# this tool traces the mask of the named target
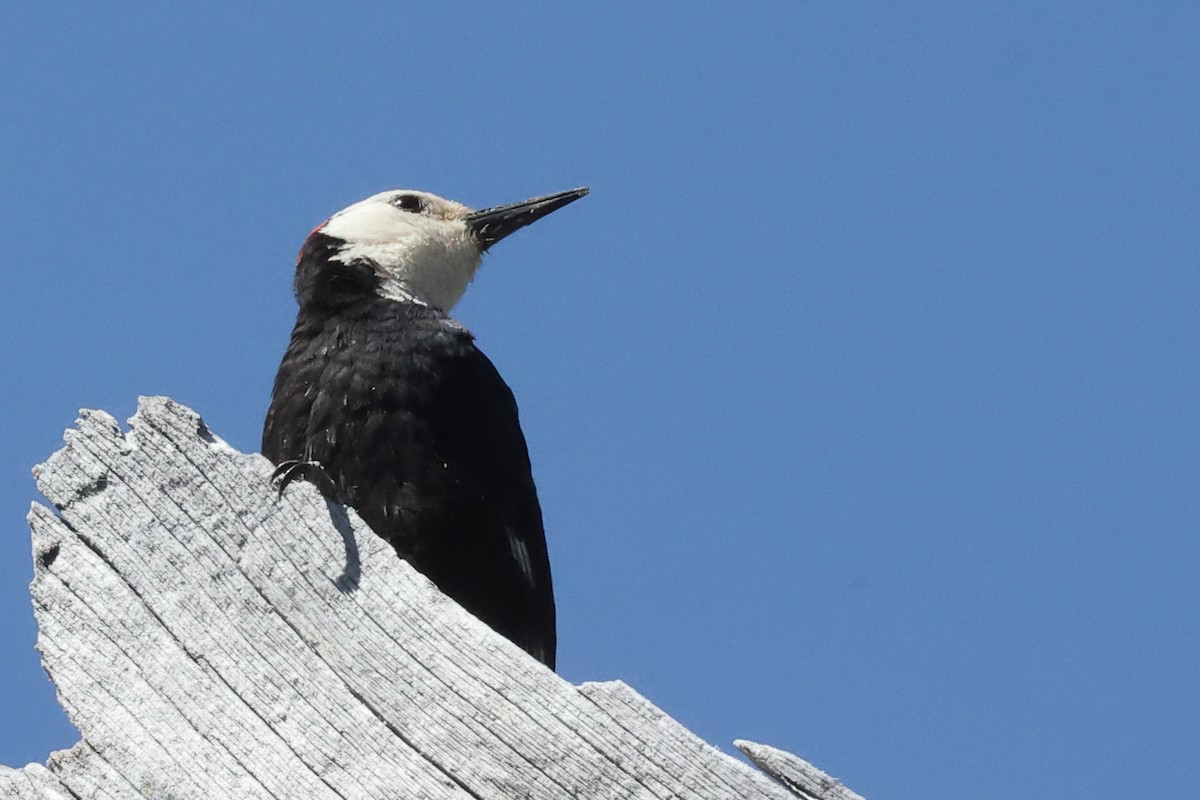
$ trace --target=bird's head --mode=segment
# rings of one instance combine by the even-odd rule
[[[503,206],[479,210],[424,192],[412,190],[388,190],[349,206],[312,232],[301,251],[296,274],[296,294],[302,305],[311,302],[346,302],[365,292],[400,301],[420,303],[447,311],[462,297],[488,248],[508,235],[588,193],[584,187]]]

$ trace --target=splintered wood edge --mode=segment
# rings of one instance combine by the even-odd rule
[[[770,778],[707,744],[620,681],[570,685],[446,598],[348,511],[325,501],[311,485],[296,484],[276,503],[267,460],[236,451],[209,430],[195,412],[164,397],[143,397],[127,433],[105,412],[84,411],[62,448],[34,470],[41,491],[59,513],[35,503],[29,515],[34,553],[33,593],[44,666],[55,681],[61,703],[84,737],[78,745],[22,769],[0,768],[0,797],[38,798],[164,796],[387,797],[399,781],[410,796],[486,800],[528,798],[786,798],[799,792],[765,766]],[[821,796],[854,800],[850,792]]]
[[[44,798],[56,798],[66,800],[72,796],[66,787],[44,765],[32,763],[23,768],[16,769],[0,765],[0,796],[17,800]]]
[[[864,800],[864,798],[847,788],[835,778],[823,772],[808,762],[786,751],[767,745],[740,739],[734,742],[735,746],[757,766],[799,797],[814,800]]]

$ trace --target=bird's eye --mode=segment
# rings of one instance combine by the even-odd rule
[[[424,209],[424,204],[421,198],[416,195],[408,194],[402,194],[392,200],[392,204],[403,210],[413,212],[420,212]]]

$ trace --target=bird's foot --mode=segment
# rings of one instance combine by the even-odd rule
[[[325,496],[336,499],[338,495],[336,485],[330,475],[318,461],[287,460],[280,463],[272,473],[271,478],[272,482],[277,484],[277,502],[281,499],[285,490],[290,483],[298,479],[306,480],[314,484]]]

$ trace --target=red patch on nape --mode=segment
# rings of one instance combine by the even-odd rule
[[[302,246],[297,256],[297,266],[304,257],[305,253],[312,238],[324,227],[328,224],[331,218],[322,222],[312,229],[306,237]]]

